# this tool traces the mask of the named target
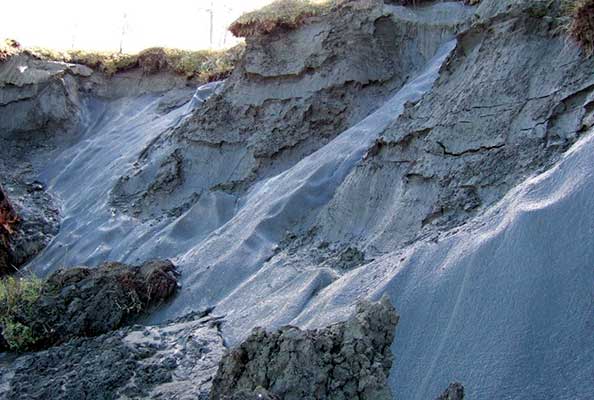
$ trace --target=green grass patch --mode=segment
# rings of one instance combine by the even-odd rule
[[[39,299],[42,290],[43,284],[41,280],[34,276],[20,277],[15,277],[11,276],[0,280],[0,326],[2,329],[2,335],[11,350],[18,351],[24,351],[30,349],[36,344],[37,340],[34,336],[31,328],[22,323],[32,313],[35,302]]]
[[[248,37],[257,34],[268,34],[278,30],[290,30],[298,28],[305,23],[308,18],[323,15],[329,13],[334,7],[343,2],[340,0],[277,0],[269,5],[255,11],[244,14],[238,19],[232,23],[229,29],[236,37]]]

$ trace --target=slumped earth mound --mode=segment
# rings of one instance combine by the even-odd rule
[[[320,330],[303,331],[296,327],[285,327],[276,332],[269,333],[262,329],[255,329],[245,342],[225,355],[214,378],[210,399],[224,399],[238,395],[268,396],[290,400],[307,398],[326,399],[392,399],[392,394],[387,384],[387,376],[393,363],[390,349],[399,317],[387,297],[376,303],[365,302],[358,304],[355,314],[347,321]]]
[[[0,398],[47,396],[64,399],[82,393],[94,399],[109,390],[113,397],[175,398],[217,396],[210,386],[226,350],[251,347],[253,327],[264,338],[328,329],[352,317],[360,300],[377,300],[386,295],[402,317],[389,350],[396,359],[381,368],[394,399],[432,399],[454,380],[465,386],[451,385],[441,398],[534,398],[587,399],[594,391],[594,346],[592,308],[594,200],[593,196],[594,59],[564,32],[570,26],[564,1],[485,0],[475,3],[426,1],[412,6],[373,0],[345,2],[327,15],[312,15],[299,28],[247,35],[245,55],[228,80],[196,88],[183,79],[164,72],[149,75],[134,69],[109,77],[83,66],[38,60],[21,53],[0,64],[0,179],[17,215],[37,239],[10,248],[18,262],[44,278],[63,266],[98,265],[107,261],[138,265],[152,259],[171,259],[181,273],[179,294],[136,326],[130,326],[90,339],[81,339],[25,356],[0,356]],[[228,364],[239,381],[251,383],[228,396],[283,396],[242,362]],[[115,360],[128,362],[119,382],[104,371]],[[50,373],[35,367],[42,362],[54,369]],[[257,355],[257,366],[273,359]],[[82,350],[92,360],[84,365]],[[58,378],[70,383],[56,387]]]

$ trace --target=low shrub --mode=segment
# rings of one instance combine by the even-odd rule
[[[33,347],[38,340],[34,335],[32,329],[22,322],[28,320],[33,313],[33,309],[35,302],[39,299],[42,289],[42,281],[33,275],[24,277],[15,277],[11,276],[0,280],[0,320],[1,336],[5,341],[8,348],[14,351],[21,351]],[[0,343],[0,350],[2,350],[2,343]]]
[[[150,48],[143,51],[136,55],[134,64],[143,69],[145,73],[150,74],[165,70],[170,70],[178,74],[208,82],[224,78],[230,74],[241,57],[244,49],[244,45],[239,45],[230,49],[222,51],[205,50],[193,51],[165,48]]]

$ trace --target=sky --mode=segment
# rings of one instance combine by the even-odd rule
[[[229,47],[239,42],[225,29],[241,14],[268,4],[271,0],[105,0],[96,1],[54,0],[2,0],[3,21],[0,25],[0,39],[9,38],[15,39],[27,47],[39,46],[62,50],[75,48],[80,49],[118,51],[121,44],[123,52],[136,52],[148,47],[160,46],[190,49],[220,48]],[[213,9],[213,42],[211,47],[210,36],[210,16],[209,9]]]

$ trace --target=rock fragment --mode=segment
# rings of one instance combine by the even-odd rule
[[[464,386],[460,383],[451,383],[448,387],[436,400],[464,400]]]

